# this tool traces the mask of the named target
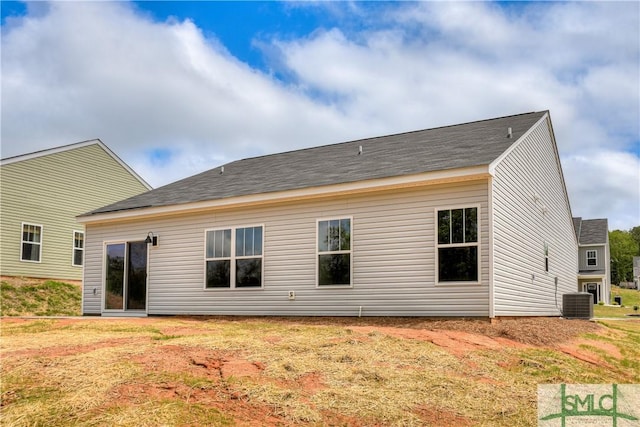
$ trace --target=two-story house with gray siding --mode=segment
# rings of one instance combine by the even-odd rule
[[[588,292],[593,295],[594,305],[602,301],[606,304],[610,303],[611,284],[610,261],[608,230],[608,223],[607,219],[591,219],[587,220],[579,217],[573,218],[575,232],[579,247],[579,259],[578,290],[582,292]]]
[[[0,163],[0,275],[11,276],[81,280],[83,275],[85,236],[84,225],[75,220],[78,215],[101,206],[150,190],[150,186],[103,143],[96,139],[3,159]]]
[[[108,316],[178,314],[229,315],[445,316],[559,316],[563,293],[575,292],[579,250],[549,112],[541,111],[239,160],[79,216],[86,229],[83,314]]]

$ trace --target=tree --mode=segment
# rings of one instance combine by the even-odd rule
[[[637,246],[636,247],[637,251],[635,255],[640,257],[640,226],[636,226],[631,229],[630,228],[630,233]]]
[[[611,265],[612,283],[617,284],[623,281],[631,281],[633,278],[632,274],[633,256],[637,256],[639,248],[630,231],[614,230],[609,233],[609,238]]]

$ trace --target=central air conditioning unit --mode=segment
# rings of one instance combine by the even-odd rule
[[[592,294],[587,292],[580,292],[576,293],[563,294],[563,317],[570,319],[589,319],[593,318],[593,307],[594,303]]]

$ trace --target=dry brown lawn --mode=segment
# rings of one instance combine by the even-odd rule
[[[77,319],[33,319],[3,318],[0,350],[2,358],[2,426],[202,426],[290,426],[299,425],[394,426],[398,425],[471,426],[536,426],[536,385],[550,383],[640,383],[640,320],[603,323],[547,318],[507,320],[494,324],[481,320],[436,320],[393,318],[300,318],[166,317],[134,319],[81,318]]]

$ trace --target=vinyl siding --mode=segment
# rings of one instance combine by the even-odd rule
[[[588,270],[606,270],[605,246],[590,246],[582,247],[582,245],[579,249],[579,271]],[[587,251],[592,251],[595,250],[597,254],[597,263],[595,266],[591,265],[592,266],[587,265],[587,256],[586,258]]]
[[[75,216],[147,190],[144,185],[96,143],[68,150],[3,165],[0,169],[1,192],[0,245],[0,274],[5,275],[82,280],[82,267],[72,266],[73,248],[73,230],[84,231],[84,226],[76,221]],[[20,261],[21,222],[43,225],[41,263]]]
[[[577,291],[578,250],[561,170],[548,119],[544,118],[496,165],[492,182],[493,204],[493,245],[494,307],[496,316],[541,315],[559,315],[562,302],[562,294]],[[545,272],[544,247],[546,241],[549,249],[549,272]],[[558,282],[557,292],[554,281],[557,276]]]
[[[363,316],[488,316],[487,184],[485,180],[317,200],[232,210],[214,210],[202,213],[152,219],[87,225],[87,249],[83,311],[87,314],[101,313],[103,280],[104,241],[143,240],[149,231],[159,236],[159,246],[149,247],[148,314],[312,315],[358,316],[361,307]],[[262,289],[204,289],[204,230],[223,227],[249,226],[264,224],[264,285]],[[435,285],[435,223],[435,208],[471,204],[480,205],[481,283],[473,285]],[[353,286],[349,288],[316,288],[316,229],[317,219],[352,217],[352,240]],[[288,291],[295,291],[296,300],[288,300]]]

